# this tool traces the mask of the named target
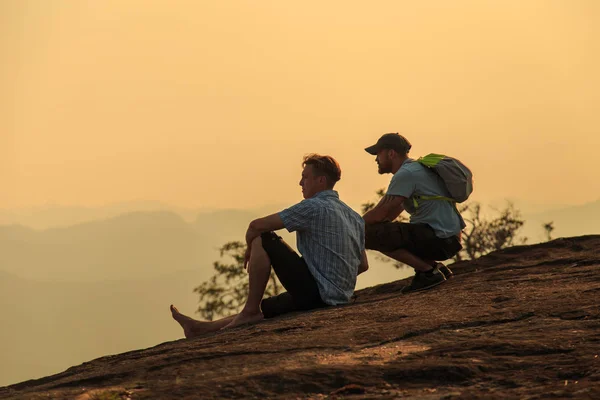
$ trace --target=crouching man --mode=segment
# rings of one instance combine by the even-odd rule
[[[182,327],[187,338],[193,337],[218,330],[257,322],[265,318],[270,318],[286,313],[348,303],[354,291],[357,275],[369,269],[365,249],[364,222],[362,217],[340,200],[338,194],[333,188],[342,175],[339,165],[332,157],[313,154],[304,157],[302,176],[300,182],[304,200],[278,213],[254,220],[250,224],[246,233],[247,250],[244,265],[249,275],[249,293],[245,306],[239,314],[214,321],[197,321],[180,313],[171,305],[172,316]],[[272,267],[287,292],[268,298],[262,299],[269,279]],[[283,228],[296,233],[298,254],[293,250],[274,232]]]
[[[461,250],[460,233],[466,225],[453,203],[439,198],[447,199],[449,194],[441,178],[434,172],[408,156],[411,145],[406,138],[396,133],[389,133],[380,137],[376,144],[364,149],[370,154],[376,156],[379,174],[391,173],[393,175],[386,193],[377,205],[363,216],[366,226],[366,248],[379,251],[392,258],[414,268],[415,275],[411,283],[402,289],[403,293],[418,291],[431,288],[445,282],[452,274],[451,270],[439,261],[450,259]],[[404,209],[411,215],[410,224],[394,221]]]

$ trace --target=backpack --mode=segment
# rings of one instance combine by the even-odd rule
[[[450,198],[442,196],[419,196],[420,199],[427,200],[446,200],[455,203],[461,203],[467,200],[473,190],[473,179],[471,170],[457,159],[444,155],[432,153],[415,160],[436,173],[443,181],[450,194]]]

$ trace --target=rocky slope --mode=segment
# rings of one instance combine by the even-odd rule
[[[402,296],[398,290],[407,282],[399,281],[359,291],[352,305],[291,315],[190,340],[178,340],[142,350],[104,357],[71,368],[59,374],[0,388],[0,399],[107,399],[330,398],[382,398],[412,397],[425,399],[478,398],[600,398],[600,235],[553,240],[536,246],[520,246],[493,253],[474,262],[461,262],[454,266],[455,277],[436,289]],[[168,308],[165,303],[165,323],[171,323]]]

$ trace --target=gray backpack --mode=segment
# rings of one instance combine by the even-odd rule
[[[446,200],[455,203],[461,203],[467,200],[473,190],[473,179],[471,170],[457,159],[444,155],[431,153],[425,156],[421,157],[416,161],[437,173],[443,181],[450,194],[450,198],[442,196],[419,196],[419,199],[428,200]]]

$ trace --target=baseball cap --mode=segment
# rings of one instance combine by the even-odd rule
[[[380,137],[376,144],[364,149],[370,154],[375,155],[382,149],[392,149],[398,152],[403,154],[408,153],[411,148],[411,144],[406,138],[401,135],[397,133],[386,133]]]

